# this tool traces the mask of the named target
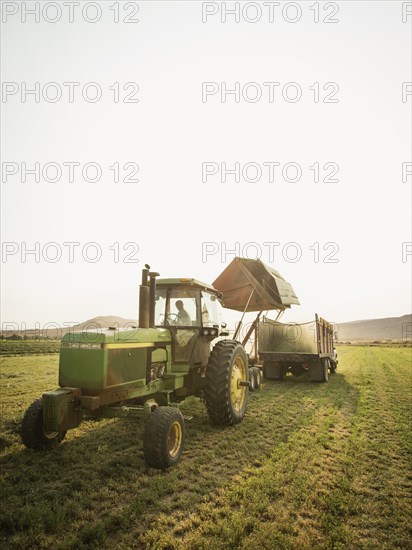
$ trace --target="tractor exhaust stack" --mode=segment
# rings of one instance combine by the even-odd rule
[[[154,329],[155,325],[155,308],[156,288],[156,278],[160,274],[156,272],[149,272],[150,281],[149,294],[149,327]]]
[[[150,307],[149,292],[149,286],[148,279],[150,267],[145,263],[145,267],[142,271],[142,279],[141,284],[139,290],[139,328],[149,328],[149,311]]]

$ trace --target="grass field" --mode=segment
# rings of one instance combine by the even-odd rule
[[[68,433],[62,445],[49,452],[28,451],[21,445],[18,432],[21,419],[27,406],[45,390],[56,388],[58,355],[4,358],[1,373],[1,483],[0,546],[4,548],[69,548],[248,549],[377,549],[412,549],[411,512],[411,408],[411,348],[359,347],[339,347],[339,369],[327,384],[310,384],[304,379],[287,378],[284,382],[265,381],[260,391],[250,394],[247,415],[242,423],[232,428],[218,429],[210,427],[204,406],[199,399],[189,398],[182,407],[184,414],[194,416],[187,424],[186,448],[181,461],[175,468],[165,472],[149,469],[144,465],[142,447],[142,422],[127,420],[109,420],[85,423]]]

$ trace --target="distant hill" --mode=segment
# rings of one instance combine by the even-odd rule
[[[73,326],[71,329],[72,331],[85,330],[92,330],[96,328],[103,328],[116,327],[120,328],[128,327],[132,325],[137,325],[137,320],[126,319],[118,316],[110,315],[112,316],[101,316],[95,317],[77,325]]]
[[[412,338],[412,315],[408,314],[400,317],[395,317],[363,320],[341,323],[337,323],[338,331],[338,340],[341,342],[352,341],[350,342],[363,341],[388,340],[406,340],[410,341]]]

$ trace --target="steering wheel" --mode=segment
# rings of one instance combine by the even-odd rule
[[[178,314],[174,313],[168,313],[166,316],[166,324],[169,325],[175,325],[177,324]]]

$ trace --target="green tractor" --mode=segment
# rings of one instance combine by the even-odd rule
[[[59,388],[45,393],[28,408],[23,419],[21,433],[23,443],[29,448],[47,448],[61,442],[69,429],[78,427],[82,420],[119,417],[135,414],[140,411],[147,412],[143,445],[145,461],[151,467],[165,469],[177,463],[183,451],[185,435],[184,419],[177,404],[191,394],[204,398],[211,423],[217,425],[234,425],[244,418],[247,404],[251,371],[253,388],[257,380],[258,369],[249,370],[249,361],[243,345],[235,340],[221,339],[228,336],[226,325],[219,320],[221,293],[214,287],[193,279],[162,279],[146,265],[142,272],[139,305],[139,326],[124,330],[112,329],[69,333],[62,338],[59,367]]]

